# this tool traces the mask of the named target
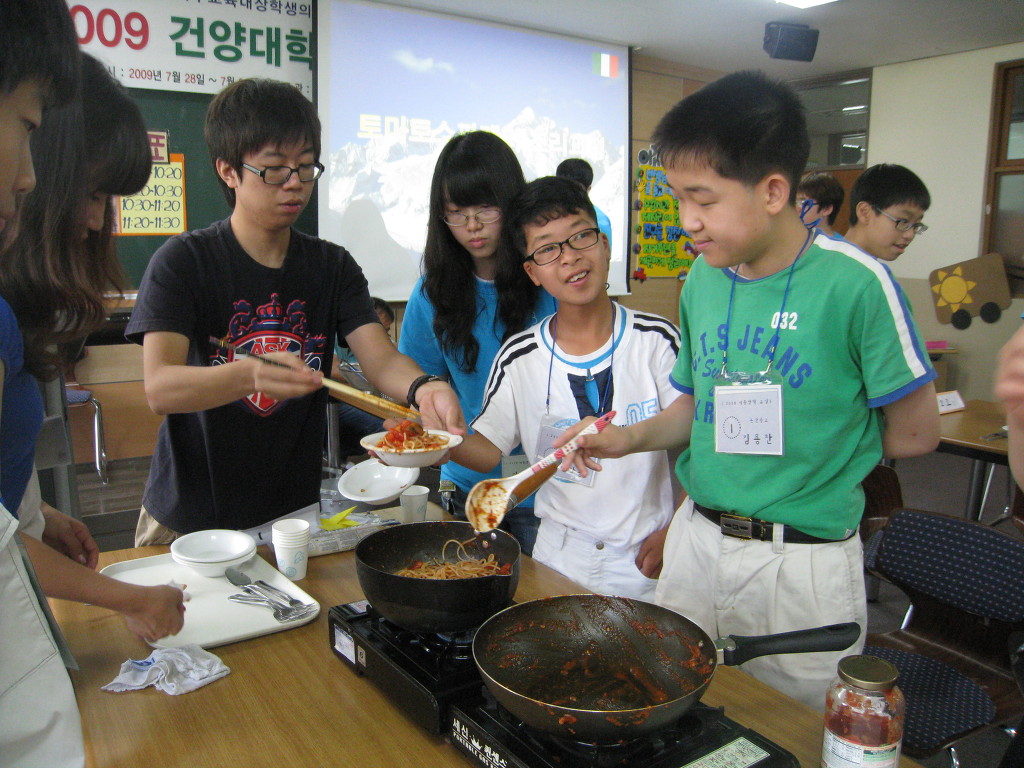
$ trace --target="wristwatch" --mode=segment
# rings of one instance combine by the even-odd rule
[[[407,396],[407,402],[414,407],[419,409],[419,405],[415,398],[416,393],[421,386],[427,383],[437,381],[444,381],[441,377],[433,375],[424,374],[414,379],[409,388]]]

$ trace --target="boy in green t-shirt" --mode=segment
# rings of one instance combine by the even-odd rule
[[[806,228],[795,206],[796,188],[810,148],[803,108],[794,90],[755,71],[728,75],[681,101],[660,121],[654,143],[679,206],[681,222],[699,252],[680,299],[681,349],[670,379],[682,395],[661,413],[625,428],[609,427],[600,435],[585,437],[573,460],[581,471],[600,468],[592,459],[684,446],[675,470],[688,494],[668,532],[656,601],[692,619],[713,636],[765,634],[866,619],[861,543],[855,534],[865,505],[860,483],[879,459],[919,455],[935,449],[939,434],[933,369],[889,270],[856,247]],[[839,658],[863,647],[863,639],[843,652],[775,655],[747,662],[745,671],[819,709]]]

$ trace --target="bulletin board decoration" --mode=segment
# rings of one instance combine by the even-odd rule
[[[164,162],[154,162],[149,180],[143,189],[135,195],[118,197],[116,202],[118,215],[115,224],[115,234],[122,236],[170,236],[187,231],[184,154],[168,154]]]
[[[995,323],[1000,318],[1002,311],[1009,308],[1011,301],[1010,288],[1002,256],[998,254],[987,254],[931,271],[929,278],[937,319],[940,323],[949,324],[960,331],[969,327],[974,317],[980,317],[984,322]]]
[[[664,170],[661,166],[640,163],[636,173],[634,207],[637,213],[634,235],[633,251],[636,259],[636,268],[632,274],[633,279],[642,282],[649,278],[670,278],[685,279],[697,254],[692,239],[681,226],[679,218],[678,202],[670,193]]]

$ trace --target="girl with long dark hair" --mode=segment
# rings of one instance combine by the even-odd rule
[[[118,290],[122,273],[111,240],[110,195],[137,193],[148,180],[151,162],[143,118],[127,94],[98,61],[85,54],[81,60],[81,91],[75,100],[49,112],[31,140],[37,181],[35,190],[25,196],[15,234],[0,251],[0,368],[3,384],[0,402],[0,495],[12,511],[17,509],[22,539],[46,595],[88,602],[122,612],[131,631],[142,640],[154,641],[182,628],[182,590],[166,587],[138,587],[95,573],[99,549],[85,525],[41,502],[33,467],[36,441],[43,417],[43,404],[38,381],[56,379],[61,368],[59,345],[79,341],[105,322],[104,292]]]
[[[431,185],[427,239],[423,259],[423,273],[407,304],[399,339],[399,349],[416,360],[425,372],[448,379],[457,393],[468,423],[479,413],[490,365],[504,339],[552,314],[557,308],[553,298],[529,280],[515,251],[503,232],[503,210],[526,183],[519,163],[512,149],[494,133],[475,131],[454,136],[443,149],[437,161]],[[527,465],[520,449],[518,464],[506,462],[488,474],[477,473],[450,462],[441,467],[442,481],[454,482],[453,511],[463,517],[466,494],[482,478],[512,474]],[[531,553],[537,526],[531,498],[504,518],[508,530],[516,536],[526,554]]]

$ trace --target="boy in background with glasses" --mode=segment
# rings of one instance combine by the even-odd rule
[[[315,108],[294,86],[273,80],[245,79],[228,86],[211,101],[205,121],[205,138],[222,191],[233,209],[230,217],[207,228],[170,238],[153,256],[146,270],[126,336],[143,347],[145,389],[151,409],[168,417],[161,423],[136,535],[136,545],[168,543],[178,535],[209,528],[246,529],[319,502],[327,397],[321,378],[331,367],[335,339],[344,339],[375,389],[420,408],[424,425],[461,434],[465,424],[455,394],[447,384],[426,375],[410,358],[399,353],[379,322],[361,268],[344,248],[296,231],[293,225],[307,203],[324,166],[319,162],[321,127]],[[219,348],[217,338],[281,364],[275,367]]]
[[[680,397],[659,415],[624,428],[610,426],[598,435],[583,436],[573,460],[579,470],[611,470],[615,457],[682,447],[675,473],[689,495],[676,513],[666,539],[656,602],[693,620],[712,636],[770,634],[853,621],[861,625],[861,639],[843,651],[771,655],[746,662],[744,671],[819,710],[840,657],[860,652],[867,620],[862,547],[857,531],[865,505],[861,482],[881,459],[923,455],[938,445],[939,423],[933,369],[897,285],[887,267],[848,243],[806,228],[795,205],[797,186],[811,149],[803,106],[793,88],[758,72],[739,72],[708,84],[673,107],[654,130],[654,144],[679,207],[680,221],[699,251],[680,298],[681,350],[670,378]],[[591,457],[610,459],[599,466]],[[582,425],[561,437],[568,440]]]
[[[551,453],[555,438],[585,417],[617,412],[613,422],[625,425],[653,416],[678,397],[668,378],[679,347],[678,329],[661,317],[628,309],[612,301],[607,294],[610,253],[607,237],[599,231],[595,211],[583,186],[566,178],[551,176],[532,181],[515,197],[506,215],[506,228],[529,278],[558,301],[557,313],[506,340],[495,358],[485,387],[482,407],[462,445],[451,451],[452,460],[482,473],[491,470],[520,443],[532,461]],[[532,556],[594,592],[652,600],[660,567],[664,536],[674,508],[667,454],[663,451],[641,454],[610,464],[600,476],[560,472],[536,491],[535,514],[541,519]]]
[[[850,226],[844,238],[882,261],[893,261],[900,257],[917,235],[925,233],[928,228],[922,221],[931,201],[927,187],[917,175],[905,167],[893,164],[877,164],[865,170],[855,182],[850,195]]]

